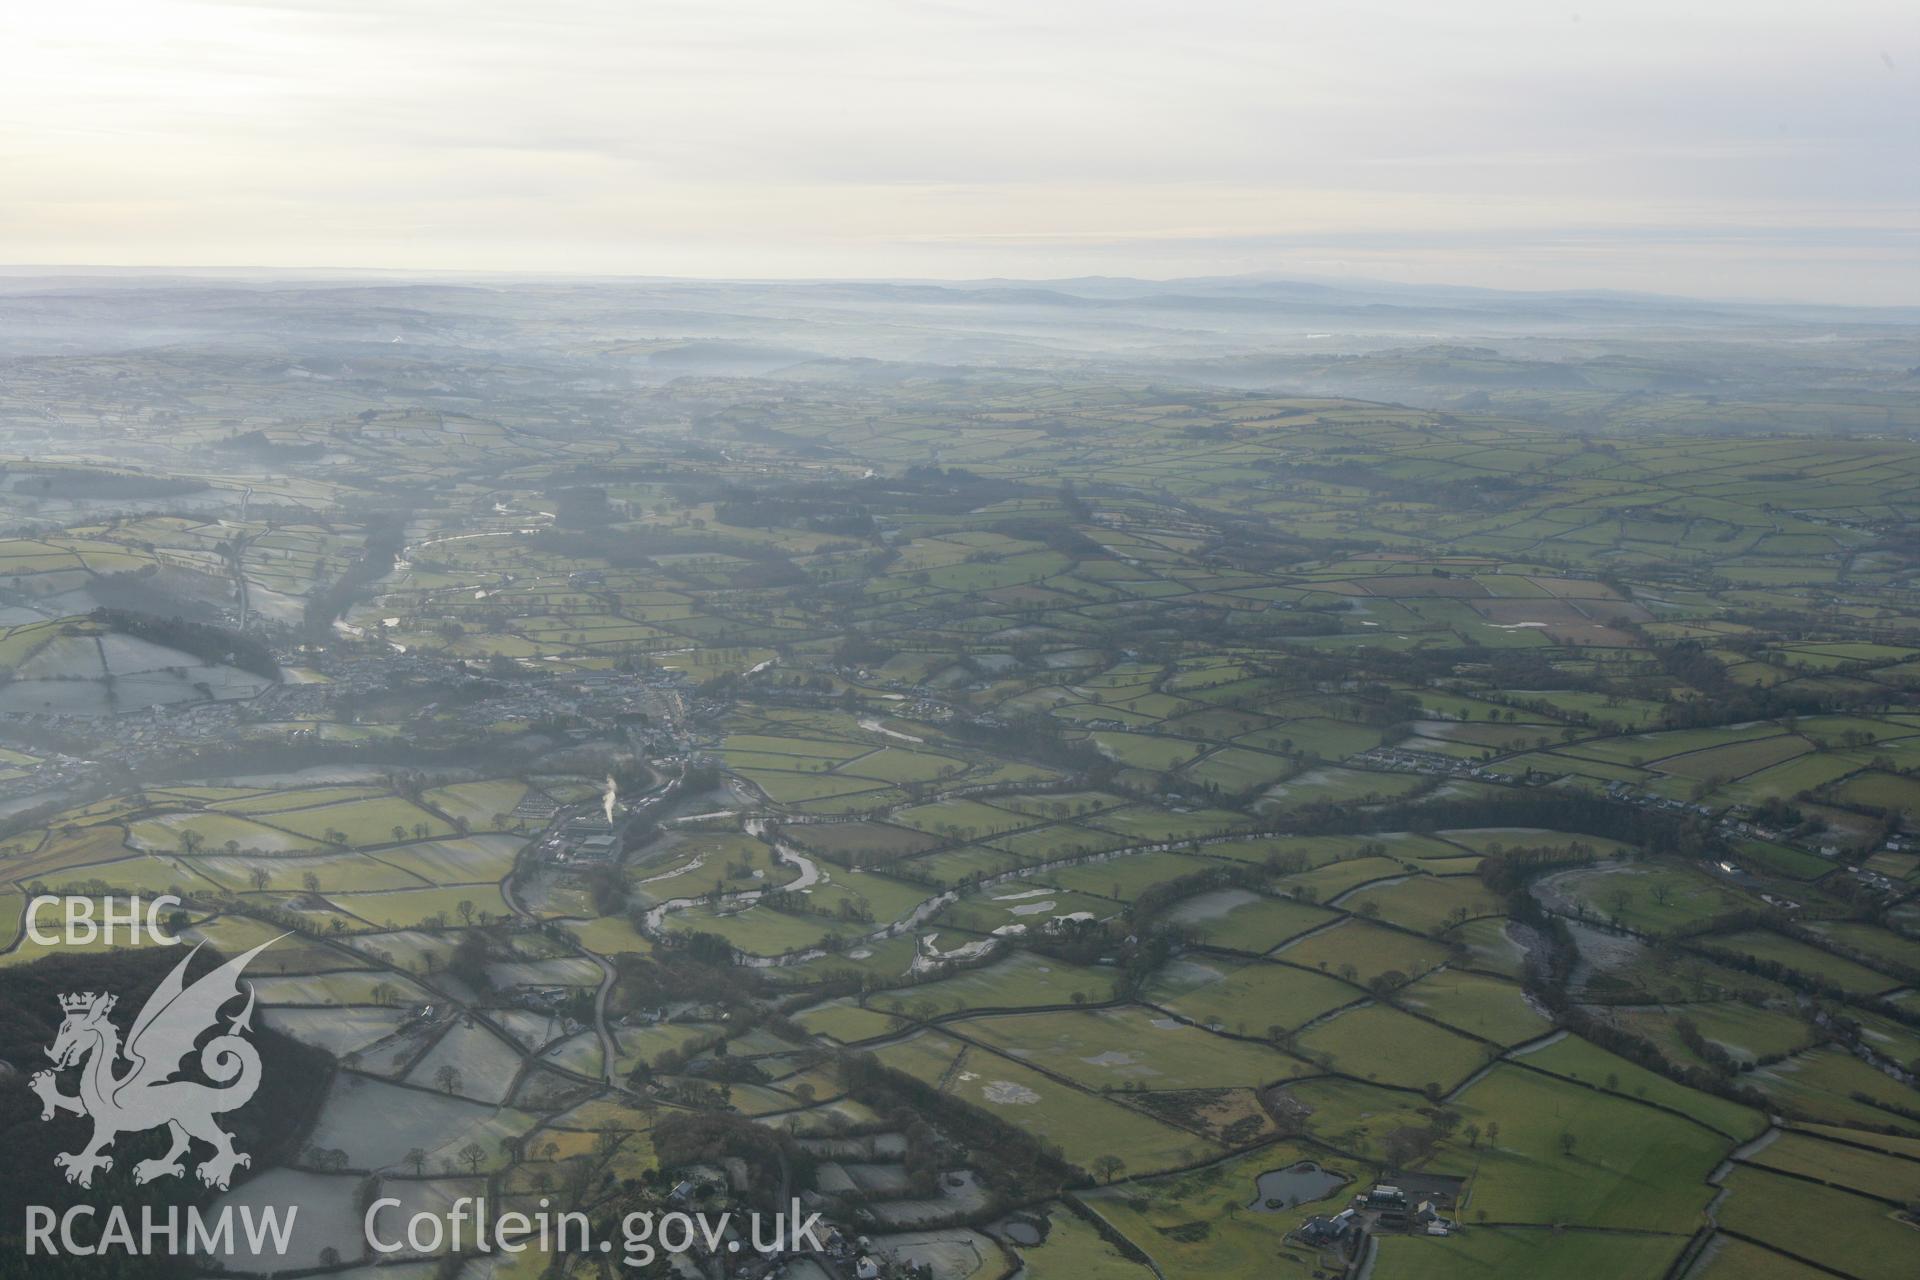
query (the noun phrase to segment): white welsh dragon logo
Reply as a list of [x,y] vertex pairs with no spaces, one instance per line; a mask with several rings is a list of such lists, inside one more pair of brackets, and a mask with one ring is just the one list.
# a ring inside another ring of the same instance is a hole
[[[239,1108],[254,1096],[260,1081],[260,1054],[244,1036],[255,1004],[250,984],[245,1008],[199,1050],[199,1068],[216,1086],[174,1078],[202,1035],[218,1023],[220,1009],[241,994],[239,976],[246,964],[277,937],[186,985],[185,973],[199,945],[171,971],[143,1006],[123,1044],[108,1017],[116,1002],[114,995],[87,993],[60,997],[65,1018],[48,1053],[56,1068],[34,1074],[29,1085],[41,1097],[44,1121],[63,1111],[93,1118],[93,1137],[80,1151],[54,1157],[69,1181],[88,1188],[96,1170],[111,1170],[112,1158],[105,1153],[117,1137],[165,1125],[170,1132],[171,1148],[160,1158],[140,1161],[133,1170],[136,1184],[182,1174],[192,1138],[213,1146],[215,1154],[199,1163],[197,1177],[212,1188],[228,1189],[235,1167],[250,1166],[250,1157],[234,1149],[232,1135],[220,1128],[213,1117]],[[77,1096],[59,1093],[56,1073],[82,1063]],[[122,1057],[131,1065],[116,1075]]]

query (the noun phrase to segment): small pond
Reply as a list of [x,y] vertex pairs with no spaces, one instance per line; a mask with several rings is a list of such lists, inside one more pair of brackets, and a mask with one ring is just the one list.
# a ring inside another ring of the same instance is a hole
[[1327,1171],[1313,1161],[1303,1161],[1289,1166],[1264,1172],[1256,1178],[1255,1197],[1247,1207],[1257,1211],[1275,1211],[1325,1198],[1348,1180],[1342,1175]]

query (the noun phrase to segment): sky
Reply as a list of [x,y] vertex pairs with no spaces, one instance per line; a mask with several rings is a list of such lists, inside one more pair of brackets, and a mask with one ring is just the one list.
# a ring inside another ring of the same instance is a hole
[[315,268],[731,277],[1347,276],[1526,289],[1595,288],[1881,304],[1920,304],[1920,5],[1911,0],[1443,0],[28,0],[0,4],[0,263]]

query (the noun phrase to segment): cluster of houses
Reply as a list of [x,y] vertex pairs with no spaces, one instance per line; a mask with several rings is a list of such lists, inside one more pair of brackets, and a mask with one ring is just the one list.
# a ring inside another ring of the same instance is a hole
[[1639,790],[1633,784],[1623,781],[1612,781],[1605,787],[1608,798],[1649,810],[1690,814],[1703,817],[1712,817],[1716,812],[1714,807],[1703,803],[1675,800]]
[[1890,895],[1905,888],[1890,877],[1864,866],[1848,866],[1847,873],[1855,879],[1880,893]]
[[1340,1246],[1357,1241],[1368,1232],[1412,1232],[1444,1237],[1458,1230],[1458,1225],[1444,1216],[1443,1196],[1416,1199],[1405,1190],[1393,1184],[1376,1184],[1366,1192],[1354,1197],[1349,1207],[1333,1215],[1309,1217],[1294,1233],[1305,1244],[1318,1248]]
[[1513,782],[1516,776],[1473,762],[1440,753],[1399,746],[1380,746],[1359,754],[1349,762],[1399,772],[1412,772],[1432,776],[1465,777],[1487,782]]

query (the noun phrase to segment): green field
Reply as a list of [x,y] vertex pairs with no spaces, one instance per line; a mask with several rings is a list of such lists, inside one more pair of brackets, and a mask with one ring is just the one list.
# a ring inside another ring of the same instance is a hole
[[1348,1010],[1313,1026],[1296,1039],[1298,1050],[1333,1070],[1375,1083],[1421,1089],[1434,1085],[1441,1094],[1462,1082],[1489,1059],[1490,1051],[1472,1040],[1377,1002]]
[[1080,1013],[1049,1012],[970,1019],[943,1025],[949,1033],[1005,1053],[1091,1088],[1199,1089],[1265,1085],[1293,1074],[1298,1064],[1280,1054],[1258,1044],[1227,1038],[1164,1017],[1137,1005]]
[[1218,1152],[1211,1143],[1162,1124],[1120,1104],[1059,1083],[1015,1061],[930,1032],[877,1051],[880,1062],[931,1083],[946,1082],[945,1089],[1057,1145],[1067,1160],[1086,1168],[1102,1155],[1124,1152],[1129,1167],[1143,1172],[1189,1164]]
[[1499,1275],[1528,1276],[1661,1276],[1686,1244],[1683,1237],[1662,1235],[1640,1236],[1508,1227],[1474,1228],[1442,1239],[1391,1235],[1382,1237],[1373,1274],[1381,1280],[1442,1280]]
[[1458,1102],[1486,1123],[1499,1124],[1499,1141],[1481,1154],[1469,1204],[1471,1221],[1484,1211],[1491,1222],[1548,1224],[1563,1222],[1663,1231],[1683,1236],[1695,1229],[1713,1192],[1705,1180],[1728,1148],[1724,1138],[1626,1098],[1607,1096],[1513,1066],[1501,1066],[1467,1090]]
[[1725,1228],[1805,1258],[1813,1259],[1861,1280],[1893,1280],[1910,1274],[1912,1228],[1895,1220],[1890,1205],[1842,1191],[1745,1167],[1731,1172],[1726,1179],[1727,1196],[1717,1213]]
[[1158,971],[1145,991],[1145,999],[1201,1024],[1231,1028],[1240,1034],[1259,1034],[1272,1024],[1291,1030],[1330,1010],[1363,998],[1365,993],[1351,985],[1318,972],[1282,964],[1208,957],[1179,959]]

